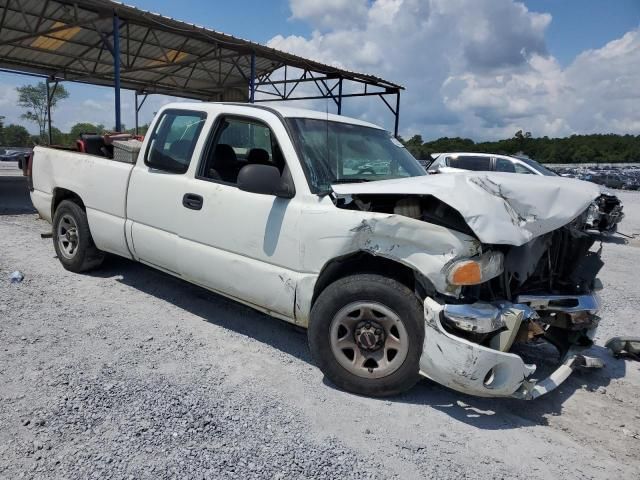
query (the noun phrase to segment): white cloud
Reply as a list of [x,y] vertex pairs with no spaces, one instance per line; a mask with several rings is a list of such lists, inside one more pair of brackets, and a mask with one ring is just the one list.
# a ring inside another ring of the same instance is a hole
[[6,85],[0,84],[0,108],[3,110],[0,110],[0,114],[4,115],[2,112],[9,108],[11,106],[17,104],[18,96],[15,88],[10,85]]
[[501,75],[481,73],[467,73],[451,76],[444,82],[442,90],[446,106],[460,114],[467,113],[478,128],[484,128],[496,135],[513,133],[515,127],[532,131],[537,135],[566,135],[574,133],[610,132],[619,133],[640,133],[640,91],[638,87],[640,76],[640,30],[634,30],[596,50],[589,50],[580,54],[565,70],[551,57],[534,54],[527,58],[526,67]]
[[[531,12],[521,3],[511,0],[406,0],[340,1],[289,0],[293,18],[306,21],[315,29],[309,37],[277,35],[269,42],[270,46],[346,68],[373,74],[404,85],[407,89],[402,95],[401,131],[406,135],[419,132],[427,138],[458,135],[481,139],[509,136],[522,127],[536,135],[565,135],[573,133],[596,132],[640,133],[640,30],[634,30],[598,49],[583,52],[565,69],[548,52],[544,35],[552,19],[549,14]],[[345,99],[344,111],[391,127],[392,121],[386,107],[369,98],[366,102]]]
[[292,19],[302,19],[312,23],[314,27],[321,28],[350,28],[357,25],[360,25],[367,12],[367,0],[290,0],[290,6],[292,13]]

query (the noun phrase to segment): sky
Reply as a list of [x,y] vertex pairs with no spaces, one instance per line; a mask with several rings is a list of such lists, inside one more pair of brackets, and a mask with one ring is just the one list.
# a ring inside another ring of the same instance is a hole
[[[405,137],[420,133],[425,140],[454,135],[483,140],[511,137],[520,128],[537,136],[564,136],[583,133],[640,134],[640,0],[368,0],[201,0],[126,0],[129,4],[341,67],[376,75],[407,87],[402,94],[400,132]],[[54,125],[67,132],[74,123],[85,121],[113,126],[113,91],[109,88],[67,83],[71,98],[61,103],[53,115]],[[6,117],[5,123],[22,123],[14,87],[35,81],[28,77],[0,73],[0,114]],[[380,100],[370,99],[346,99],[342,113],[375,122],[391,130],[394,120]],[[151,95],[141,112],[141,123],[148,122],[160,106],[172,99]],[[133,126],[133,93],[126,91],[122,95],[123,123]],[[324,110],[326,101],[306,102],[305,106]]]

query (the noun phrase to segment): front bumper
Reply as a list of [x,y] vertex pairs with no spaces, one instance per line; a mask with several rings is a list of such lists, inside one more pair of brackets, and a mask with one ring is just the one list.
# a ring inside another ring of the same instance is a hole
[[[446,307],[427,297],[424,303],[426,329],[423,353],[420,360],[421,374],[445,386],[464,393],[484,397],[513,397],[523,399],[534,399],[554,389],[566,379],[577,366],[597,367],[601,365],[598,360],[585,357],[578,353],[585,347],[571,347],[562,359],[558,368],[546,379],[538,381],[531,378],[537,368],[535,364],[526,364],[521,357],[515,354],[483,346],[447,332],[442,324],[443,311]],[[578,304],[585,307],[583,311],[594,315],[599,305],[598,297],[594,295],[580,297]],[[508,304],[509,308],[531,310],[527,305]],[[541,302],[542,297],[528,298],[532,309],[536,309],[533,302]],[[586,333],[591,339],[595,332],[595,326]],[[557,308],[567,308],[563,305]]]

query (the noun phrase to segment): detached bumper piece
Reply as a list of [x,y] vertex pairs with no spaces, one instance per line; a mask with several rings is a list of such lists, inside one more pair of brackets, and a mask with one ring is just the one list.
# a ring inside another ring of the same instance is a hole
[[[442,305],[430,298],[425,299],[424,306],[426,329],[424,348],[420,362],[421,374],[445,386],[464,393],[484,397],[512,397],[522,399],[533,399],[551,391],[567,379],[576,367],[603,367],[600,359],[582,356],[579,352],[589,346],[597,325],[599,301],[596,295],[575,296],[530,296],[517,298],[519,303],[502,303],[498,305],[479,303],[468,305]],[[525,363],[521,357],[508,351],[515,341],[523,341],[543,334],[561,353],[561,362],[557,369],[547,378],[537,381],[531,378],[536,370],[536,365]],[[546,337],[550,331],[551,339]]]
[[588,210],[585,225],[587,229],[599,230],[604,233],[613,233],[617,230],[617,226],[624,217],[623,208],[622,204],[618,197],[614,195],[604,193],[597,197]]

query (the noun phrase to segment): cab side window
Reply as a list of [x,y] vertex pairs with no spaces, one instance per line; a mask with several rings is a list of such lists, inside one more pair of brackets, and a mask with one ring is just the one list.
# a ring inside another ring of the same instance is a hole
[[145,164],[150,167],[175,173],[185,173],[188,169],[193,152],[207,115],[203,112],[176,110],[167,110],[162,114],[151,135],[145,158]]
[[513,162],[510,161],[502,158],[497,158],[496,161],[496,171],[501,172],[516,173],[516,169]]
[[222,119],[214,135],[212,143],[206,151],[202,170],[199,176],[205,178],[222,181],[226,183],[236,184],[240,169],[246,165],[255,164],[274,165],[282,172],[285,164],[283,156],[274,135],[268,126],[256,120],[241,118],[228,117]]
[[490,157],[476,156],[469,156],[461,155],[454,157],[448,157],[447,162],[449,167],[475,171],[491,171],[491,161]]

